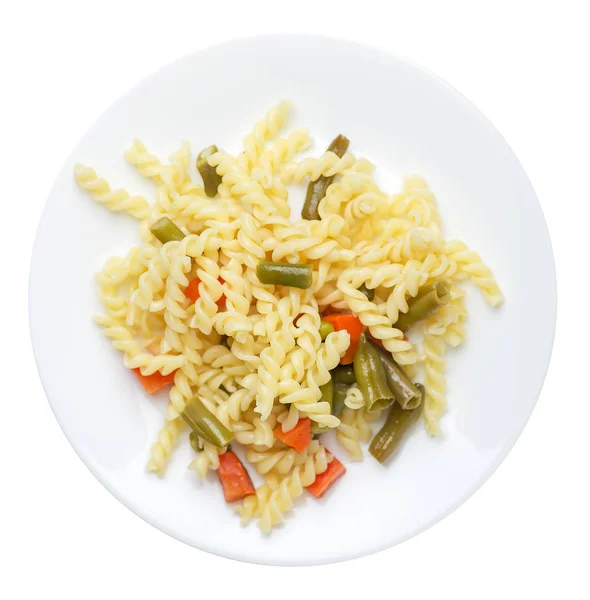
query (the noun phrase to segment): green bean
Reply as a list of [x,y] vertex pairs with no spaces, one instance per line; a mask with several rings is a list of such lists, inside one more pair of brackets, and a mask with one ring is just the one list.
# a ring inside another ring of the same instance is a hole
[[420,391],[413,383],[402,368],[394,360],[389,352],[375,346],[380,355],[383,364],[388,385],[391,390],[394,394],[396,400],[404,410],[414,409],[420,405],[422,398]]
[[203,180],[204,188],[205,192],[208,197],[215,197],[217,194],[218,188],[222,181],[222,177],[217,172],[216,168],[211,166],[208,161],[208,158],[219,151],[216,145],[212,145],[202,150],[198,156],[196,162],[196,166]]
[[322,341],[326,339],[329,334],[335,331],[334,327],[331,323],[322,320],[320,324],[319,330],[320,336]]
[[331,371],[332,376],[335,382],[350,385],[356,382],[356,378],[353,366],[351,365],[340,365]]
[[162,217],[151,226],[150,230],[159,241],[163,244],[172,241],[181,241],[186,235],[167,217]]
[[[303,219],[310,220],[315,220],[319,219],[319,215],[318,210],[320,202],[324,197],[328,188],[331,184],[334,178],[333,176],[327,177],[322,175],[315,181],[310,182],[308,186],[306,197],[301,214]],[[342,157],[346,152],[350,142],[345,136],[339,134],[331,143],[327,150],[336,154],[337,156]]]
[[228,445],[232,438],[232,434],[217,418],[213,413],[211,413],[199,398],[195,396],[185,407],[181,414],[182,418],[185,420],[196,434],[217,447],[223,447]]
[[388,386],[384,367],[377,349],[369,342],[364,334],[362,334],[359,343],[354,360],[354,371],[358,386],[362,393],[365,401],[365,406],[369,411],[382,409],[391,405],[394,401],[394,395]]
[[374,289],[371,289],[367,288],[365,284],[362,284],[360,288],[358,288],[358,291],[362,292],[367,298],[368,300],[372,302],[375,294]]
[[312,283],[312,266],[304,264],[275,263],[268,261],[261,261],[257,266],[257,276],[261,283],[288,286],[303,289],[308,289]]
[[417,322],[425,319],[429,317],[441,307],[449,303],[451,299],[450,290],[451,283],[446,280],[438,280],[425,288],[409,305],[408,311],[404,314],[401,314],[394,326],[404,332]]
[[[321,386],[320,385],[321,397],[320,401],[324,402],[328,402],[330,406],[331,413],[333,409],[334,391],[334,383],[333,378],[330,378],[329,382]],[[311,427],[312,433],[317,434],[324,432],[327,428],[324,426],[322,426],[315,422],[313,422]]]
[[348,389],[350,386],[346,384],[335,381],[334,385],[332,414],[337,417],[341,414],[347,394]]
[[421,411],[420,405],[412,410],[405,410],[396,402],[391,408],[387,420],[381,429],[375,436],[370,444],[369,451],[381,464],[389,458],[399,449],[402,442],[407,433],[419,418]]

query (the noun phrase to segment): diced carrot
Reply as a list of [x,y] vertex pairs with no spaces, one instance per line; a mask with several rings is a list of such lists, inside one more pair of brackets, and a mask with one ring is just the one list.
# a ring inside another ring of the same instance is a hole
[[350,314],[335,313],[335,314],[322,315],[322,320],[332,324],[337,332],[338,331],[345,330],[349,332],[351,338],[349,347],[344,355],[340,360],[340,364],[351,364],[354,360],[360,337],[364,330],[363,326],[359,318]]
[[346,469],[342,463],[334,456],[329,464],[326,471],[316,476],[315,482],[305,488],[317,498],[321,498],[332,485],[341,477],[346,473]]
[[173,382],[176,370],[167,375],[163,375],[158,371],[150,375],[143,375],[140,370],[140,368],[135,368],[133,370],[148,394],[154,394]]
[[275,437],[287,445],[296,450],[296,452],[301,453],[307,448],[311,441],[311,419],[306,417],[300,419],[293,429],[287,432],[283,432],[282,426],[278,426],[274,431]]
[[191,303],[195,303],[200,296],[198,288],[200,281],[198,278],[195,278],[190,281],[188,285],[184,291],[185,295]]
[[[198,287],[201,281],[197,278],[195,278],[190,281],[188,285],[184,291],[185,295],[191,303],[195,303],[200,296],[200,293]],[[225,295],[222,295],[216,302],[219,308],[224,307],[226,300]],[[220,276],[217,280],[223,285],[224,281]]]
[[218,476],[223,490],[225,501],[228,503],[243,499],[244,497],[255,493],[255,489],[248,473],[238,457],[230,450],[219,456],[219,463]]

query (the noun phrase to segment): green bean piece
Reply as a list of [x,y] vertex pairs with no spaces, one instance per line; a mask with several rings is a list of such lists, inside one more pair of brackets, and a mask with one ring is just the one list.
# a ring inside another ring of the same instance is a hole
[[366,408],[370,411],[383,409],[391,405],[394,401],[394,395],[388,386],[384,367],[377,349],[369,342],[364,334],[362,334],[359,343],[354,360],[354,371],[356,378],[357,384],[363,395]]
[[185,420],[196,434],[217,447],[221,448],[228,445],[232,438],[232,434],[207,408],[199,398],[195,396],[185,407],[181,414],[182,418]]
[[189,438],[190,444],[192,448],[195,452],[199,452],[201,449],[199,441],[197,432],[194,430],[192,430],[189,435]]
[[374,345],[380,355],[383,364],[388,385],[391,390],[394,394],[396,400],[404,410],[410,410],[416,408],[421,404],[422,396],[418,388],[407,375],[401,366],[396,363],[389,352]]
[[175,224],[167,217],[162,217],[151,226],[150,230],[159,241],[163,244],[172,241],[179,241],[183,239],[185,235],[176,224]]
[[308,289],[312,283],[312,266],[304,264],[275,263],[268,261],[261,261],[257,266],[257,276],[261,283],[266,284],[280,285],[304,289]]
[[[334,389],[334,382],[332,378],[330,378],[329,382],[321,386],[320,385],[321,397],[320,401],[327,402],[330,404],[331,413],[333,409]],[[311,431],[315,434],[319,434],[327,430],[326,426],[322,426],[315,422],[312,422]]]
[[[326,177],[322,175],[315,181],[309,183],[304,204],[301,213],[303,219],[310,220],[319,220],[319,215],[318,210],[320,202],[324,197],[328,188],[335,177]],[[327,150],[334,153],[341,158],[346,152],[350,142],[345,136],[339,134],[330,144]]]
[[344,403],[346,398],[349,385],[335,381],[334,385],[333,398],[332,414],[338,418],[344,407]]
[[322,341],[326,339],[329,334],[335,331],[334,327],[331,323],[322,320],[320,324],[319,330],[320,336]]
[[[404,438],[419,418],[421,413],[421,407],[419,406],[411,410],[405,410],[396,402],[391,408],[387,420],[381,429],[375,436],[370,444],[369,451],[380,463],[384,463],[388,459],[399,449]],[[421,389],[421,393],[423,390],[422,385],[417,384]]]
[[196,166],[203,180],[204,188],[205,192],[208,197],[215,197],[217,194],[218,188],[222,181],[222,177],[217,172],[216,168],[211,166],[208,161],[208,158],[219,151],[216,145],[211,145],[200,152],[196,161]]
[[361,292],[366,296],[368,300],[372,302],[375,294],[374,289],[371,289],[367,288],[365,284],[362,284],[359,290]]
[[353,365],[340,365],[331,371],[331,373],[333,378],[336,383],[341,383],[351,385],[356,382],[356,378]]
[[447,304],[451,301],[450,286],[450,282],[446,280],[438,280],[425,288],[409,305],[408,311],[404,314],[401,313],[394,327],[402,331],[406,331],[414,324],[429,317],[441,307]]

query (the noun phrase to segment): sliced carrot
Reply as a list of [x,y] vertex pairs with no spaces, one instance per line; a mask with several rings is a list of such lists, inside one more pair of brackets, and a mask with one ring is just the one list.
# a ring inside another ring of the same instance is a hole
[[316,476],[315,482],[305,488],[317,498],[321,498],[332,485],[341,477],[346,473],[346,469],[342,463],[334,456],[329,464],[326,471]]
[[345,330],[349,332],[351,340],[350,345],[346,352],[340,361],[340,364],[351,364],[354,360],[360,337],[364,330],[363,326],[359,318],[350,314],[335,313],[335,314],[322,315],[322,320],[332,324],[337,332],[338,331]]
[[[200,296],[200,293],[198,287],[201,281],[197,278],[195,278],[190,281],[188,285],[184,291],[185,295],[191,303],[195,303]],[[219,308],[225,307],[226,300],[225,295],[222,295],[216,302]],[[218,280],[222,285],[225,281],[219,276]]]
[[154,394],[173,382],[176,370],[167,375],[163,375],[158,371],[150,375],[143,375],[140,370],[140,368],[135,368],[133,370],[148,394]]
[[311,441],[311,418],[301,418],[295,426],[294,428],[287,432],[283,432],[281,425],[274,430],[275,437],[287,445],[296,450],[296,452],[301,453],[307,448]]
[[188,285],[184,291],[185,295],[191,303],[195,303],[200,296],[198,288],[200,281],[198,278],[195,278],[190,281]]
[[248,473],[238,457],[230,450],[219,456],[219,463],[218,476],[223,490],[225,501],[228,503],[243,499],[244,497],[255,493],[255,489]]

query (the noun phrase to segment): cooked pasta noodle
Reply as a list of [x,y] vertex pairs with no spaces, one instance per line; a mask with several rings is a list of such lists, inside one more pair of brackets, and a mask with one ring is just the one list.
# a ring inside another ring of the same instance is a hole
[[375,419],[378,415],[370,416],[363,407],[355,409],[347,405],[343,410],[341,416],[341,422],[336,431],[336,437],[339,442],[346,450],[352,460],[359,461],[363,459],[361,443],[369,443],[372,432],[370,421]]
[[[420,175],[406,175],[400,192],[391,194],[380,188],[374,178],[375,166],[365,158],[359,158],[335,141],[319,158],[297,156],[311,147],[312,139],[305,128],[278,137],[292,106],[286,100],[270,110],[245,137],[242,150],[236,154],[213,147],[201,154],[196,167],[206,181],[192,179],[190,143],[184,141],[165,164],[136,138],[124,158],[154,185],[154,203],[112,187],[91,168],[77,163],[73,175],[78,186],[111,211],[127,213],[138,219],[141,245],[131,248],[126,256],[110,258],[95,278],[103,311],[95,318],[127,367],[134,370],[150,394],[171,384],[165,419],[150,450],[147,471],[163,475],[176,445],[189,431],[196,454],[189,466],[202,480],[211,471],[218,471],[222,484],[239,462],[228,443],[244,446],[247,461],[266,481],[256,489],[243,478],[238,510],[244,523],[256,518],[264,532],[279,524],[305,489],[321,496],[326,476],[331,484],[345,469],[315,436],[331,429],[352,460],[362,460],[362,445],[372,438],[371,422],[377,418],[360,383],[348,386],[339,413],[328,390],[339,362],[350,363],[354,358],[361,331],[391,354],[412,380],[425,379],[423,411],[426,428],[431,435],[441,435],[440,420],[446,409],[445,350],[465,340],[465,291],[457,282],[472,280],[492,307],[504,300],[490,269],[461,240],[445,241],[434,194]],[[317,213],[310,219],[292,218],[289,185],[307,182]],[[423,334],[422,344],[402,326],[440,283],[448,293],[443,306],[423,311],[417,331]],[[356,326],[321,329],[333,311],[346,312]],[[281,278],[264,278],[264,268],[280,269]]]

